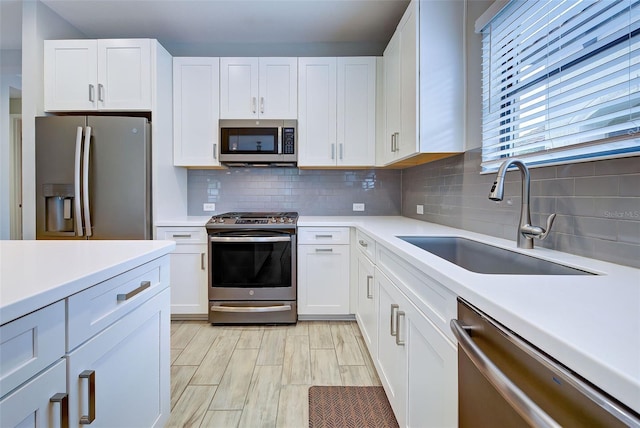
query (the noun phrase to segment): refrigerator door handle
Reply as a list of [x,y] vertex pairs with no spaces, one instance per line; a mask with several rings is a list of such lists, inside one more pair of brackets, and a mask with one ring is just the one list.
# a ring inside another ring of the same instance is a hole
[[76,227],[76,232],[77,236],[84,236],[81,210],[81,174],[82,152],[82,141],[83,131],[81,126],[78,126],[77,129],[75,151],[74,176],[74,211]]
[[92,231],[89,202],[89,159],[91,135],[91,126],[86,126],[83,160],[82,176],[83,190],[83,196],[82,198],[83,202],[86,236],[88,237],[92,236]]

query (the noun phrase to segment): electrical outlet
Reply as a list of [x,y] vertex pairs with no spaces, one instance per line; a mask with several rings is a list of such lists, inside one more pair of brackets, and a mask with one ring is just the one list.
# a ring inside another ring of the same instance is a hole
[[365,204],[363,203],[353,203],[353,211],[365,211]]
[[416,208],[416,213],[421,215],[424,214],[424,205],[417,205]]
[[203,211],[215,211],[216,209],[215,203],[204,203],[203,206]]

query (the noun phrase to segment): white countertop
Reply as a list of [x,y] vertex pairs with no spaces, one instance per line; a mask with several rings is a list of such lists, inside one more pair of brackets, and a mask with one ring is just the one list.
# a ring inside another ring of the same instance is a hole
[[169,253],[175,248],[175,241],[104,241],[86,241],[38,240],[10,241],[0,241],[0,325],[29,313],[140,265]]
[[[632,268],[537,247],[532,250],[524,250],[516,248],[515,237],[512,241],[402,217],[328,217],[300,216],[297,227],[312,226],[350,226],[358,228],[458,295],[471,303],[582,376],[636,411],[640,413],[640,269]],[[460,236],[600,274],[593,276],[557,276],[489,275],[470,272],[415,246],[398,239],[398,235]]]

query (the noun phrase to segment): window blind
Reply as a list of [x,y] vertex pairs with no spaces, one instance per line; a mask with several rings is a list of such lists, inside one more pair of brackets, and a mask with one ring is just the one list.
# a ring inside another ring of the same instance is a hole
[[483,89],[482,171],[493,171],[508,157],[521,157],[529,166],[554,164],[598,158],[623,156],[640,153],[640,0],[512,0],[482,31]]

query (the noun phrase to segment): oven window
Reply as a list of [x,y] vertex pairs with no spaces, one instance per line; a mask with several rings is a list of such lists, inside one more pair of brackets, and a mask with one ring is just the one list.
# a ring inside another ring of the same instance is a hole
[[271,154],[277,154],[278,150],[277,144],[278,136],[278,128],[222,128],[222,147],[223,153],[230,154],[258,154],[262,153]]
[[291,263],[291,241],[286,242],[264,242],[213,243],[210,248],[212,253],[212,283],[213,287],[240,288],[279,287],[290,287],[292,270]]

